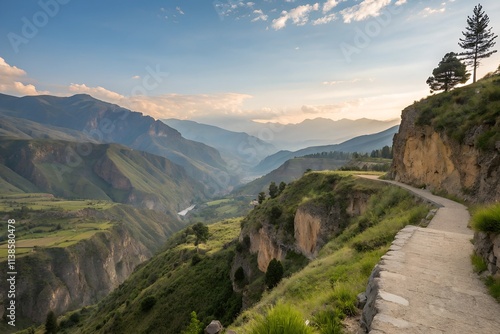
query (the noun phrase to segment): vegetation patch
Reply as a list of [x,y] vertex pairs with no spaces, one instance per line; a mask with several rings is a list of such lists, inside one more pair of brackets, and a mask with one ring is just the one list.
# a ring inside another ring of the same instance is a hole
[[434,127],[438,132],[443,132],[460,143],[462,143],[468,134],[472,134],[476,128],[481,127],[481,132],[476,138],[476,146],[480,149],[485,151],[495,149],[495,143],[500,140],[500,93],[500,75],[494,74],[482,79],[473,84],[458,88],[454,90],[431,96],[419,102],[417,102],[409,108],[416,108],[420,111],[416,124],[422,126],[428,125]]
[[472,217],[472,227],[477,231],[500,234],[500,203],[496,203],[488,206],[477,209],[474,213]]

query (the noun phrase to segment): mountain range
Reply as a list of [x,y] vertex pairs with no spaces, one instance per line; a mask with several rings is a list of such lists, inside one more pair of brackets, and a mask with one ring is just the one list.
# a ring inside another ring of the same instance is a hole
[[369,153],[373,150],[379,149],[385,146],[392,146],[392,142],[394,135],[398,132],[399,124],[381,132],[369,135],[362,135],[346,141],[339,144],[309,147],[295,151],[282,150],[264,159],[255,167],[253,171],[258,174],[266,174],[280,166],[288,160],[294,158],[317,153],[338,151],[341,152],[348,152]]
[[244,132],[276,146],[279,150],[287,150],[294,151],[312,146],[316,146],[337,144],[348,140],[358,136],[380,132],[398,124],[400,120],[381,121],[364,118],[355,120],[343,119],[336,121],[324,118],[307,119],[297,124],[284,124],[273,122],[262,123],[238,118],[224,117],[226,118],[212,118],[206,117],[195,120],[201,123],[213,125],[229,130],[239,132]]
[[[82,94],[69,97],[41,96],[35,96],[17,97],[0,94],[0,127],[4,133],[11,137],[34,138],[47,138],[106,143],[117,143],[133,149],[143,151],[164,157],[184,168],[189,176],[198,180],[204,184],[208,193],[215,194],[226,191],[234,180],[228,173],[225,162],[218,151],[210,146],[183,138],[179,132],[163,123],[143,114],[126,109],[119,106],[98,100],[88,95]],[[25,120],[30,121],[25,124]]]
[[246,174],[256,165],[262,160],[278,151],[275,146],[256,137],[243,132],[239,132],[229,131],[215,126],[203,124],[188,120],[170,119],[162,119],[161,121],[177,130],[187,139],[204,143],[215,148],[220,152],[222,157],[226,160],[232,171],[242,174]]

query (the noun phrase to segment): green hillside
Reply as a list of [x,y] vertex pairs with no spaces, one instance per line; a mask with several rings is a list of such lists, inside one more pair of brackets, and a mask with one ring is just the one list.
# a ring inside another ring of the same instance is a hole
[[252,195],[256,197],[258,193],[262,191],[267,192],[267,188],[271,182],[279,183],[282,182],[288,183],[298,179],[308,170],[318,171],[323,170],[334,170],[338,169],[348,162],[348,160],[342,160],[323,158],[298,157],[288,160],[276,169],[265,175],[237,189],[234,193],[246,195]]
[[0,115],[4,120],[0,121],[0,135],[24,139],[33,138],[49,138],[76,141],[94,141],[102,143],[115,143],[164,157],[185,168],[189,176],[198,179],[209,188],[212,193],[224,192],[230,185],[238,180],[231,179],[227,182],[220,183],[220,175],[228,175],[226,163],[221,157],[217,150],[204,144],[183,138],[178,131],[151,117],[94,98],[89,95],[81,94],[68,97],[59,97],[46,95],[18,97],[0,94]]
[[416,122],[417,125],[430,125],[440,132],[444,132],[449,136],[461,143],[464,143],[468,137],[472,137],[476,128],[480,126],[481,135],[476,138],[475,146],[485,151],[494,150],[497,142],[500,141],[500,74],[492,74],[472,84],[446,92],[434,95],[415,103],[412,107],[421,111]]
[[205,325],[215,318],[227,323],[232,321],[241,307],[241,295],[233,291],[229,273],[235,250],[235,239],[238,235],[240,223],[237,219],[209,225],[209,237],[206,243],[200,244],[198,248],[194,246],[195,239],[189,229],[180,232],[170,239],[164,249],[148,262],[142,265],[131,275],[129,279],[99,304],[85,311],[80,311],[81,317],[80,324],[71,326],[70,320],[63,321],[63,327],[68,326],[67,331],[73,333],[178,333],[189,324],[190,314],[194,310]]
[[[419,203],[405,191],[368,180],[359,179],[347,173],[313,172],[292,183],[276,198],[267,200],[251,212],[243,221],[236,219],[209,225],[210,236],[206,244],[194,245],[195,238],[191,228],[180,232],[170,239],[163,250],[136,270],[126,282],[96,306],[78,311],[78,324],[71,320],[70,313],[59,319],[66,333],[178,333],[188,325],[191,312],[195,310],[204,327],[213,319],[218,319],[226,326],[230,324],[239,333],[245,333],[252,322],[269,307],[279,301],[290,304],[307,319],[314,319],[316,333],[337,333],[330,330],[332,325],[338,330],[342,320],[347,316],[354,316],[358,312],[355,307],[356,295],[365,289],[367,281],[373,267],[387,249],[395,234],[406,224],[419,224],[429,210],[427,206]],[[291,250],[283,263],[286,277],[274,290],[264,292],[264,274],[258,270],[255,255],[249,254],[244,242],[237,242],[249,231],[265,224],[274,224],[280,241],[286,249],[293,249],[293,234],[288,237],[290,218],[298,207],[304,205],[315,207],[319,214],[333,215],[334,222],[340,223],[314,260],[310,261]],[[354,193],[367,195],[366,211],[360,216],[347,214],[346,209],[349,195]],[[250,259],[253,274],[234,284],[230,280],[234,273],[234,260],[243,257]],[[281,207],[282,215],[270,223],[269,214],[276,205]],[[237,317],[240,311],[242,299],[246,306],[255,305]]]
[[190,178],[182,167],[174,164],[162,157],[112,144],[102,144],[78,143],[54,140],[12,140],[0,139],[0,181],[2,185],[1,192],[7,193],[32,192],[48,192],[60,197],[71,199],[92,199],[109,200],[164,212],[174,213],[180,211],[191,204],[204,199],[204,187],[198,182]]

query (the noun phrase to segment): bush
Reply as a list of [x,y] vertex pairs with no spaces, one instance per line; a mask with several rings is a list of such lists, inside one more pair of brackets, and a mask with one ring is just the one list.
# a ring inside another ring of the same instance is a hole
[[480,231],[494,233],[500,233],[500,202],[480,209],[475,212],[472,218],[472,226],[476,231]]
[[268,288],[271,289],[275,287],[281,280],[283,276],[284,270],[282,265],[281,262],[275,259],[272,259],[269,264],[265,275],[265,282]]
[[146,312],[150,310],[156,303],[156,298],[153,296],[149,296],[145,298],[144,298],[141,303],[141,310],[144,312]]
[[236,282],[242,282],[245,278],[245,274],[243,269],[241,266],[235,271],[234,278]]
[[260,334],[264,333],[269,334],[306,334],[313,333],[312,328],[307,326],[299,311],[295,310],[291,305],[283,304],[278,304],[273,308],[269,309],[265,317],[258,317],[252,325],[249,334]]

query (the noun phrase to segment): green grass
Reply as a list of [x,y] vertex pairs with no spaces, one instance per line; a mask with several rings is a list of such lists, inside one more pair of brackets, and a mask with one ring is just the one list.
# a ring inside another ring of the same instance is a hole
[[476,139],[475,145],[481,150],[491,150],[495,148],[495,143],[500,140],[500,107],[500,75],[495,75],[480,80],[474,84],[455,89],[449,92],[434,95],[414,104],[411,108],[416,108],[421,111],[415,124],[422,126],[429,125],[436,129],[437,131],[446,133],[447,135],[462,144],[468,132],[481,125],[483,131]]
[[[22,238],[16,238],[16,255],[28,254],[33,251],[35,247],[67,247],[76,243],[82,240],[88,239],[97,233],[108,230],[114,225],[108,222],[93,223],[83,223],[75,224],[73,228],[51,232],[32,233],[33,238],[27,238],[26,235]],[[5,241],[0,243],[0,260],[7,258],[7,242]]]
[[312,334],[313,332],[312,328],[306,325],[304,320],[302,314],[291,305],[280,303],[269,309],[264,317],[261,316],[254,320],[250,329],[249,334]]
[[474,253],[471,256],[471,260],[473,267],[474,272],[478,273],[479,274],[487,270],[487,265],[484,259]]
[[488,288],[490,294],[499,302],[500,302],[500,278],[497,277],[497,278],[490,276],[486,279],[486,284]]
[[472,217],[472,227],[477,231],[500,234],[500,203],[490,205],[476,209]]
[[20,193],[14,194],[0,194],[0,212],[11,212],[22,209],[23,206],[28,208],[30,210],[47,211],[54,210],[60,210],[73,211],[88,208],[99,210],[104,210],[110,208],[116,204],[112,202],[103,200],[66,200],[54,197],[53,195],[44,193],[32,193],[28,194]]

